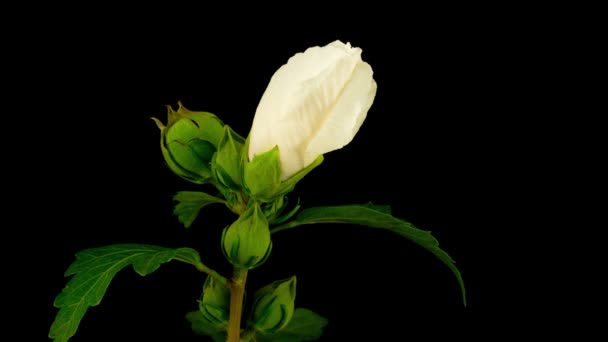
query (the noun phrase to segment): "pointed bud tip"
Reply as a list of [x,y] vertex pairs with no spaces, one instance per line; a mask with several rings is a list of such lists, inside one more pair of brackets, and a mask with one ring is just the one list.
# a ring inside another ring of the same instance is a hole
[[154,121],[157,127],[162,131],[166,126],[158,119],[154,117],[150,117],[150,119]]

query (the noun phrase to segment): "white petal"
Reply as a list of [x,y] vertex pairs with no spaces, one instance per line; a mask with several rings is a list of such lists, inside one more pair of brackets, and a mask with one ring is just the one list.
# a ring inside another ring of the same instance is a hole
[[336,100],[348,82],[355,66],[360,59],[361,49],[335,41],[324,48],[314,47],[294,56],[274,74],[258,106],[251,131],[249,155],[250,160],[256,154],[264,152],[278,144],[280,150],[283,169],[283,179],[287,178],[310,163],[304,159],[304,151],[311,137],[316,135],[327,118]]
[[341,148],[352,141],[353,138],[358,131],[366,117],[367,113],[373,102],[376,92],[376,84],[373,78],[373,72],[369,64],[361,62],[356,67],[348,83],[334,103],[330,112],[320,129],[311,140],[308,145],[305,152],[304,161],[306,165],[311,162],[319,155]]

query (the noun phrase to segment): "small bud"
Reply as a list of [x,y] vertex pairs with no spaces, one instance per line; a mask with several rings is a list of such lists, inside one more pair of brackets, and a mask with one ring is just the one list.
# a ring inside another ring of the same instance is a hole
[[284,280],[276,281],[258,290],[255,295],[254,300],[250,323],[257,330],[265,334],[273,334],[285,327],[290,321],[294,311],[294,305],[296,290],[296,276]]
[[213,277],[208,276],[203,287],[203,292],[201,300],[199,302],[199,308],[205,320],[213,326],[220,328],[224,327],[227,325],[229,317],[230,293],[230,289],[217,281]]
[[207,112],[194,112],[187,109],[180,104],[176,112],[168,105],[168,121],[166,127],[158,119],[152,118],[161,130],[161,150],[166,163],[173,172],[185,179],[198,184],[207,183],[212,177],[210,166],[211,159],[217,148],[224,131],[223,124],[215,115]]
[[261,209],[258,203],[254,202],[234,223],[223,231],[222,240],[223,252],[227,259],[235,266],[250,269],[259,266],[266,260],[270,253],[272,246],[268,222]]

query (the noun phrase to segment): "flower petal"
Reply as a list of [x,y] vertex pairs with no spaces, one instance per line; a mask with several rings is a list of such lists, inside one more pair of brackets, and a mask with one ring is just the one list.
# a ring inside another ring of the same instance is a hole
[[377,86],[373,78],[373,72],[371,66],[364,62],[358,64],[353,73],[350,80],[334,104],[332,109],[320,129],[310,141],[305,151],[304,160],[305,164],[312,162],[317,156],[341,148],[352,141],[353,138],[358,131],[366,117],[368,111],[372,104],[375,97]]
[[[295,55],[274,74],[257,108],[250,135],[249,159],[278,145],[279,149],[284,180],[309,164],[321,154],[341,147],[350,142],[363,121],[375,94],[375,84],[371,78],[371,67],[365,63],[361,71],[354,72],[361,63],[361,49],[353,47],[338,40],[323,47],[314,47]],[[354,75],[358,79],[353,83]],[[355,104],[347,104],[352,100]],[[337,129],[339,133],[332,133]]]

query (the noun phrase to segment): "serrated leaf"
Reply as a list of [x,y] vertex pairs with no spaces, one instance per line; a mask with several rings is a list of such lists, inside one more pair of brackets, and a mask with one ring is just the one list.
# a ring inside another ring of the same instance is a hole
[[181,191],[174,196],[174,200],[179,202],[175,207],[174,212],[180,222],[187,228],[189,228],[196,218],[203,207],[215,203],[227,203],[222,199],[218,198],[203,192],[191,191]]
[[142,276],[152,273],[162,264],[175,258],[176,254],[187,255],[189,259],[195,260],[194,255],[195,251],[188,248],[173,249],[150,245],[128,244],[121,244],[83,250],[76,254],[76,259],[66,271],[64,276],[74,276],[59,295],[55,298],[54,306],[60,309],[50,329],[49,336],[57,342],[66,342],[74,335],[82,318],[89,307],[99,305],[108,287],[110,282],[117,272],[131,264],[135,271]]
[[179,248],[175,250],[175,254],[174,259],[177,260],[197,266],[198,265],[202,264],[199,253],[195,250],[191,248],[183,247],[185,248]]
[[312,341],[319,339],[323,332],[323,328],[327,325],[328,320],[310,310],[303,308],[297,308],[294,313],[289,323],[282,329],[276,333],[271,335],[266,335],[258,334],[255,341],[262,342],[289,342]]
[[370,227],[386,229],[402,236],[416,243],[431,252],[445,264],[450,269],[457,279],[460,287],[464,305],[466,305],[466,295],[464,283],[460,272],[449,255],[444,251],[440,249],[438,241],[433,237],[429,231],[420,230],[410,223],[389,214],[384,206],[379,207],[375,205],[367,204],[363,205],[354,205],[334,206],[309,208],[302,211],[297,215],[295,220],[286,223],[271,230],[272,233],[302,225],[320,223],[341,223],[363,225]]

